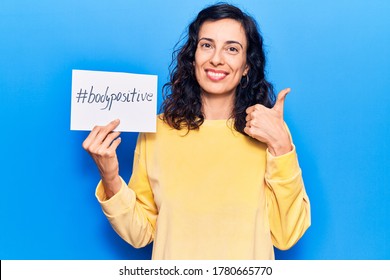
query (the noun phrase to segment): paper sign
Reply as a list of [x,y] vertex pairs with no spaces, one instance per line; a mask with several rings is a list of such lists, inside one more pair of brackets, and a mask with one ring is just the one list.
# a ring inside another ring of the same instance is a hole
[[95,125],[103,126],[115,119],[120,119],[120,124],[116,130],[120,131],[137,132],[156,132],[157,91],[157,75],[147,75],[113,72],[74,70],[72,72],[72,90],[71,113],[71,130],[92,130]]

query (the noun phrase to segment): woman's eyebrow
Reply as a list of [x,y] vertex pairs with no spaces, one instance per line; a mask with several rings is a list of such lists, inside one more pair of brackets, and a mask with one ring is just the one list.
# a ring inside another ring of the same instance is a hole
[[211,41],[209,42],[214,42],[214,40],[210,38],[203,37],[199,39],[198,42],[202,40]]
[[225,44],[236,44],[240,45],[243,50],[243,45],[239,42],[234,40],[230,40],[225,42],[227,43]]
[[[226,44],[236,44],[240,45],[243,50],[243,45],[238,41],[233,40],[229,40],[224,43]],[[198,42],[202,40],[211,41],[209,42],[214,42],[214,40],[210,38],[204,37],[203,37],[199,39]]]

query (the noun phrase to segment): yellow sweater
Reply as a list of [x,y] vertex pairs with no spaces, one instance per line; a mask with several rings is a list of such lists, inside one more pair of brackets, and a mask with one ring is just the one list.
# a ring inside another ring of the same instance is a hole
[[135,152],[132,177],[127,188],[124,181],[119,192],[107,201],[101,181],[96,190],[96,195],[105,214],[115,230],[125,240],[138,249],[154,241],[152,259],[274,259],[273,245],[281,249],[288,249],[296,243],[310,225],[310,205],[304,187],[295,149],[287,154],[274,158],[267,150],[265,144],[241,134],[233,129],[231,121],[221,120],[206,120],[199,130],[190,131],[186,136],[186,130],[174,130],[158,118],[157,125],[157,133],[140,133]]

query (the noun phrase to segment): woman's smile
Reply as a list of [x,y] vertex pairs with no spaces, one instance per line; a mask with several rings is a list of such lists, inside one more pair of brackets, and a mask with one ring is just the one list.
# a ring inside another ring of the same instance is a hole
[[206,73],[208,78],[213,81],[217,82],[223,80],[228,74],[227,72],[219,70],[210,69],[206,69]]

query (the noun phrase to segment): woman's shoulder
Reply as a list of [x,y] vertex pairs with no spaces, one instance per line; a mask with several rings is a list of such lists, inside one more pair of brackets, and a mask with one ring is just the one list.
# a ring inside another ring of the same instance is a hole
[[172,130],[174,128],[171,128],[167,122],[166,122],[164,118],[164,114],[163,113],[156,115],[156,132],[152,133],[148,133],[146,134],[157,135],[163,134],[165,133]]
[[158,128],[169,128],[169,126],[165,120],[164,118],[164,114],[162,113],[160,114],[158,114],[156,118],[156,128],[158,132]]

